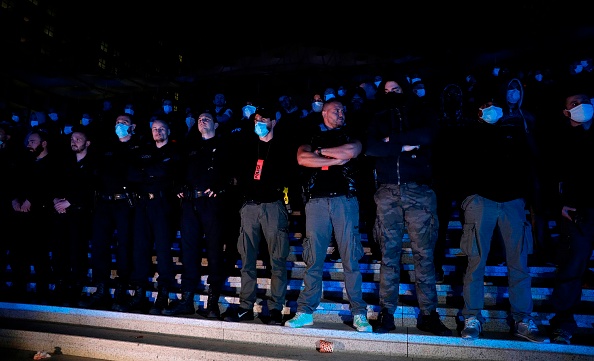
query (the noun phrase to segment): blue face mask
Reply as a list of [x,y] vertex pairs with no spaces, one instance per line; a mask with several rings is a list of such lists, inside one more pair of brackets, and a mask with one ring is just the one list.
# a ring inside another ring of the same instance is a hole
[[164,105],[163,108],[164,112],[167,114],[169,114],[172,110],[173,109],[172,106],[168,105]]
[[123,124],[120,123],[115,126],[115,131],[116,135],[120,138],[123,138],[129,135],[129,130],[130,126]]
[[414,91],[415,93],[418,97],[421,97],[425,96],[425,90],[424,88],[422,89],[417,89]]
[[269,132],[268,127],[267,129],[267,124],[262,122],[256,122],[255,127],[255,133],[260,137],[265,137]]
[[327,101],[333,98],[335,98],[335,95],[331,93],[327,94],[325,94],[325,101]]
[[536,81],[541,82],[543,80],[543,76],[542,74],[539,74],[535,75],[535,77]]
[[70,125],[66,125],[64,128],[63,133],[67,135],[72,133],[72,126]]
[[323,102],[319,101],[321,102],[313,102],[312,105],[312,110],[315,112],[321,112],[323,108]]
[[35,120],[31,121],[30,120],[31,127],[35,127],[39,125],[39,122]]
[[195,119],[192,117],[187,117],[186,120],[186,124],[188,128],[191,128],[195,123]]
[[88,126],[90,123],[90,119],[88,118],[82,118],[81,120],[81,124],[84,126]]
[[256,112],[256,107],[252,105],[247,105],[242,108],[242,110],[243,116],[247,119],[249,119],[250,116]]
[[125,110],[124,108],[124,112],[127,114],[133,115],[134,114],[134,110],[130,108],[126,108]]
[[507,91],[507,101],[512,104],[514,104],[518,103],[521,97],[520,91],[516,89],[511,89]]
[[19,121],[19,117],[15,115],[14,116],[13,114],[12,119],[14,122],[18,122]]
[[493,124],[497,122],[503,115],[503,113],[502,108],[495,106],[492,105],[482,110],[482,116],[481,118],[486,122],[490,124]]
[[340,90],[340,88],[338,91],[338,95],[341,96],[345,96],[346,92],[344,90]]
[[57,121],[58,119],[58,115],[55,113],[49,113],[48,116],[52,121]]

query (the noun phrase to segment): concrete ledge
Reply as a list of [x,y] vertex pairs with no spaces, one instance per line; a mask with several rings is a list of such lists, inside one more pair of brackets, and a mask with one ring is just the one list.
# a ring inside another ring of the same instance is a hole
[[[218,360],[229,359],[231,354],[241,356],[242,360],[266,360],[279,359],[277,355],[267,355],[266,349],[286,349],[296,356],[302,351],[315,351],[315,344],[323,339],[334,342],[335,355],[341,354],[348,355],[365,354],[365,359],[373,359],[377,356],[456,359],[461,360],[507,360],[511,359],[534,360],[592,360],[594,356],[594,347],[539,344],[509,339],[503,334],[495,334],[488,338],[469,341],[456,337],[441,337],[426,335],[412,327],[399,327],[395,332],[387,334],[358,333],[346,322],[322,322],[314,315],[315,325],[299,329],[264,325],[259,320],[237,323],[200,319],[194,316],[182,317],[173,317],[21,304],[0,303],[0,317],[8,321],[0,331],[0,343],[2,347],[51,350],[58,345],[69,354],[111,360],[153,360],[155,355],[160,355],[159,360],[206,359]],[[18,326],[27,322],[39,323],[44,331],[28,330]],[[76,335],[97,329],[98,336]],[[289,360],[306,358],[288,358],[284,354],[281,359]],[[106,338],[117,338],[118,333],[124,333],[119,340]],[[218,349],[217,341],[227,346]],[[205,348],[210,348],[207,354]]]

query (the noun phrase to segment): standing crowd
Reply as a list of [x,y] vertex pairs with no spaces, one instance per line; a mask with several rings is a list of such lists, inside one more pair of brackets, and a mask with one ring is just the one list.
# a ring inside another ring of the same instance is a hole
[[[334,245],[344,269],[344,285],[356,331],[384,333],[396,330],[394,314],[398,308],[403,240],[407,233],[413,254],[415,288],[419,311],[417,329],[441,336],[453,335],[438,313],[437,283],[442,282],[447,230],[452,212],[459,212],[462,225],[459,247],[468,260],[463,278],[462,338],[475,339],[482,335],[485,269],[491,252],[500,249],[507,269],[512,333],[530,341],[568,344],[577,327],[574,315],[580,301],[583,278],[587,275],[594,238],[594,181],[586,163],[594,155],[591,63],[585,59],[564,79],[549,83],[538,70],[527,76],[497,67],[485,75],[471,74],[460,82],[449,81],[439,86],[424,82],[422,76],[385,74],[357,84],[338,84],[311,95],[311,108],[300,106],[290,94],[281,94],[275,104],[246,101],[236,107],[227,105],[225,93],[215,94],[209,106],[191,107],[180,115],[170,99],[163,99],[157,111],[143,113],[129,103],[118,113],[107,100],[98,115],[85,113],[80,121],[65,119],[51,108],[46,119],[35,113],[26,121],[16,114],[0,123],[0,164],[4,181],[0,193],[2,264],[2,296],[8,300],[170,316],[198,313],[204,317],[234,322],[253,320],[257,289],[257,261],[264,253],[270,268],[270,293],[261,317],[267,323],[297,328],[314,324],[314,314],[321,301],[324,266],[329,245]],[[283,321],[288,282],[289,212],[297,210],[305,214],[303,257],[306,267],[294,317]],[[528,256],[533,254],[556,263],[557,270],[551,302],[555,312],[548,335],[534,318]],[[379,283],[380,311],[376,325],[369,324],[359,262],[364,255],[360,234],[364,230],[375,245],[374,256],[381,261]],[[240,259],[241,268],[240,304],[221,315],[218,303],[225,281]],[[179,231],[182,269],[180,283],[176,279],[171,246]],[[194,300],[203,274],[208,275],[206,307],[196,310]],[[548,231],[549,221],[557,221],[562,235],[554,241]],[[87,296],[82,291],[91,281],[96,291]],[[157,295],[152,303],[145,295],[156,286]],[[169,299],[179,288],[182,298]],[[156,280],[152,254],[156,255]]]

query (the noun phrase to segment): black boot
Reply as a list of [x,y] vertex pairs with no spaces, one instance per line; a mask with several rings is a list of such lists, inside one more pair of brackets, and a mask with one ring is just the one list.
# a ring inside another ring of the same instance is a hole
[[42,305],[51,305],[52,296],[52,292],[50,291],[49,284],[44,282],[43,283],[39,282],[37,282],[35,287],[34,296],[32,303]]
[[168,306],[169,296],[169,291],[167,287],[160,287],[156,298],[154,302],[149,311],[149,314],[154,315],[161,315],[163,310]]
[[208,298],[207,303],[205,309],[197,309],[196,313],[204,317],[211,319],[220,319],[220,315],[219,302],[220,292],[213,291],[212,289],[208,289]]
[[111,302],[111,296],[108,289],[104,283],[98,283],[96,286],[96,290],[91,296],[86,299],[83,299],[78,302],[78,306],[82,308],[93,309],[108,309]]
[[126,291],[124,297],[119,300],[114,301],[112,308],[113,311],[121,312],[125,312],[140,311],[146,312],[145,306],[147,305],[146,294],[144,287],[140,286],[136,286],[132,289],[134,290],[134,295],[130,295]]
[[182,314],[189,315],[195,313],[194,300],[194,292],[187,291],[182,293],[182,297],[181,300],[175,300],[170,303],[167,307],[163,309],[162,314],[165,315],[170,316]]

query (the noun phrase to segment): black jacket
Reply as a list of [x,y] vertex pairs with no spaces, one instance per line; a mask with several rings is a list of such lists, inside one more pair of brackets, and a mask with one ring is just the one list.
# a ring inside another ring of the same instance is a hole
[[[437,114],[428,107],[420,104],[416,105],[403,99],[390,103],[386,103],[384,109],[375,114],[367,130],[367,134],[365,154],[376,158],[377,184],[400,184],[411,182],[432,185],[432,169],[431,162],[433,143],[437,133]],[[402,151],[403,145],[419,145],[418,149],[411,151]]]

